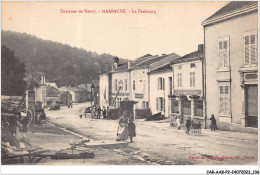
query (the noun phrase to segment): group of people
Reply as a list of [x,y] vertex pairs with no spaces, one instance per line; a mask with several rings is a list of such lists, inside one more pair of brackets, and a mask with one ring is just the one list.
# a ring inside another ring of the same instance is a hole
[[[211,124],[210,125],[211,131],[215,130],[214,131],[218,129],[217,126],[216,120],[213,114],[212,113],[210,120],[211,120]],[[175,120],[176,120],[177,128],[179,131],[181,127],[181,125],[182,115],[178,114],[180,115],[176,115]],[[189,133],[190,129],[192,125],[192,121],[190,118],[186,120],[186,133]]]
[[91,108],[91,112],[92,118],[95,118],[100,119],[101,115],[102,112],[102,114],[104,119],[108,118],[107,117],[107,112],[109,109],[109,107],[107,107],[107,110],[104,106],[102,110],[99,105],[96,109],[96,106],[94,106]]
[[136,135],[136,127],[134,123],[133,122],[133,117],[130,117],[128,112],[126,111],[124,111],[123,116],[120,117],[118,123],[119,125],[117,131],[117,139],[115,140],[120,141],[127,141],[129,136],[130,140],[131,144],[133,141],[133,137],[137,136]]

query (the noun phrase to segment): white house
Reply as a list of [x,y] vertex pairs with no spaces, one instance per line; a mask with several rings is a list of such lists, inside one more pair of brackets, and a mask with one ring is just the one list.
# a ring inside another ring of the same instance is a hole
[[194,52],[188,54],[175,60],[171,63],[173,72],[173,90],[172,95],[169,96],[170,101],[171,114],[180,114],[183,116],[182,123],[185,124],[187,118],[191,118],[193,121],[198,120],[201,122],[204,122],[203,104],[204,100],[203,83],[203,77],[202,73],[204,56],[203,55],[203,44],[198,45],[198,50]]
[[181,56],[174,54],[171,54],[165,58],[159,61],[154,63],[150,66],[150,70],[152,70],[148,73],[149,77],[149,83],[150,81],[149,90],[149,94],[150,107],[152,114],[155,114],[161,112],[161,114],[167,117],[169,116],[169,112],[170,108],[168,97],[170,95],[172,95],[173,87],[172,88],[173,82],[173,75],[172,68],[170,63],[176,59],[177,59]]
[[147,109],[150,107],[149,98],[150,93],[149,92],[149,87],[150,85],[148,75],[147,73],[150,71],[150,67],[149,66],[153,63],[162,59],[166,57],[166,55],[162,55],[164,56],[153,56],[149,57],[144,61],[138,64],[137,64],[131,68],[131,81],[132,85],[131,94],[131,99],[137,102],[139,102],[138,103],[134,105],[134,109]]
[[111,77],[110,73],[104,73],[99,76],[99,87],[100,93],[99,91],[100,97],[99,95],[100,99],[100,104],[101,108],[109,106],[110,90],[109,82],[110,80],[110,75]]

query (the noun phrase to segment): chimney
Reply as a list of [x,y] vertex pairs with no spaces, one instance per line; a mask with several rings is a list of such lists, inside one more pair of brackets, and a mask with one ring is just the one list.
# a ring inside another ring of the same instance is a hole
[[128,69],[130,69],[131,65],[131,63],[132,62],[128,61]]
[[204,44],[203,46],[203,44],[199,44],[198,47],[198,51],[203,51]]
[[119,60],[119,58],[118,57],[114,57],[113,59],[114,63],[112,66],[112,71],[116,70],[118,66]]
[[41,78],[41,84],[45,84],[45,75],[42,75]]

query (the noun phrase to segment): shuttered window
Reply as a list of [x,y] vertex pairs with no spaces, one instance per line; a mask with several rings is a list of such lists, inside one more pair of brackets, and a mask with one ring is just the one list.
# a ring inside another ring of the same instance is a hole
[[223,115],[230,115],[230,88],[227,84],[226,86],[219,86],[220,97],[219,102],[219,113]]
[[182,87],[182,73],[178,73],[177,75],[178,81],[178,87]]
[[190,72],[190,87],[195,87],[195,72]]
[[165,85],[165,81],[164,78],[160,77],[158,79],[158,83],[157,84],[158,90],[164,90],[164,86],[165,86],[164,83]]
[[257,35],[257,31],[252,31],[244,34],[244,62],[245,66],[256,66],[257,64]]
[[218,44],[218,55],[219,69],[227,67],[229,67],[229,37],[226,37],[219,39]]
[[159,111],[164,111],[164,98],[160,97],[159,97],[157,98],[156,99],[156,110]]
[[125,79],[125,90],[126,92],[128,88],[127,85],[127,79]]

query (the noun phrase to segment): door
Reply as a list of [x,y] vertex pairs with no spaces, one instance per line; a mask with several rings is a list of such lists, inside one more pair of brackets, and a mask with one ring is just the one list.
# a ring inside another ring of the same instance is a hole
[[258,127],[258,89],[257,85],[248,85],[246,89],[246,126],[249,127]]

